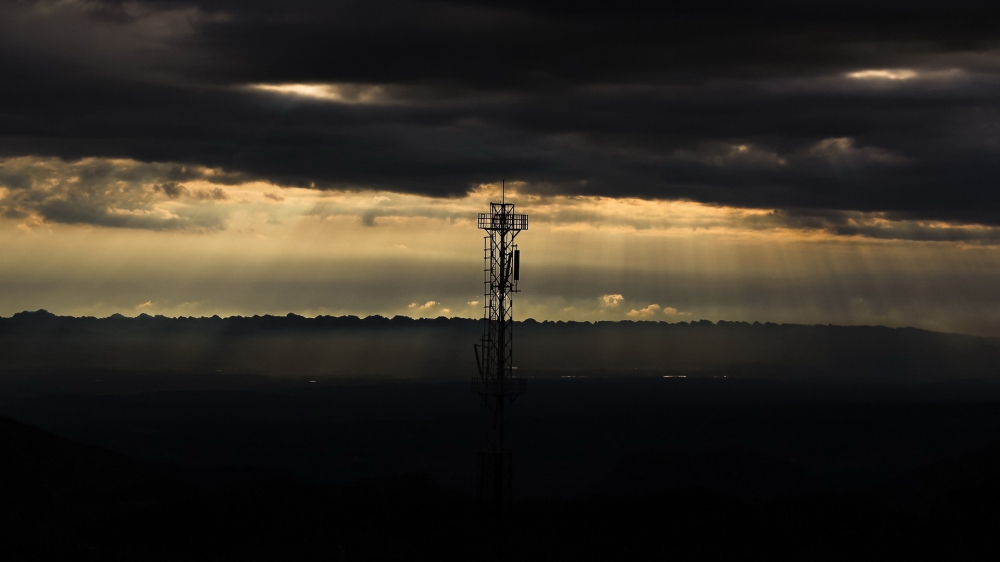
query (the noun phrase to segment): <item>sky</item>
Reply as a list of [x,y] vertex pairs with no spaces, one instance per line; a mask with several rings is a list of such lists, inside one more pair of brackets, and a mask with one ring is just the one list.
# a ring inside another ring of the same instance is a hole
[[358,314],[479,317],[482,310],[482,235],[473,222],[506,183],[508,201],[530,217],[530,229],[519,236],[523,276],[514,317],[559,320],[724,320],[909,326],[1000,337],[1000,59],[1000,32],[987,2],[876,2],[637,3],[519,2],[156,1],[0,0],[0,316],[40,308],[71,315]]

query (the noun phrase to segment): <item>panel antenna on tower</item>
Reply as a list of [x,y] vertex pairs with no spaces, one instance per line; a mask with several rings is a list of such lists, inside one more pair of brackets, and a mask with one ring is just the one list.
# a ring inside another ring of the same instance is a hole
[[479,377],[472,380],[473,391],[481,396],[483,405],[483,444],[478,456],[478,485],[480,501],[496,514],[502,513],[512,500],[512,468],[507,429],[511,403],[526,390],[526,380],[514,378],[512,360],[513,294],[519,292],[517,286],[520,275],[520,254],[514,241],[518,233],[528,228],[528,215],[514,213],[514,205],[505,203],[505,193],[501,203],[490,203],[490,213],[479,213],[478,227],[486,231],[484,251],[485,294],[482,338],[475,348]]

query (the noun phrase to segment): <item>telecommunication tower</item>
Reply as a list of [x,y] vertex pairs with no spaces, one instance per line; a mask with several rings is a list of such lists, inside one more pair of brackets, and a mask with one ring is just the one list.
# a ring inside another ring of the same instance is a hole
[[512,402],[526,390],[526,380],[513,377],[512,355],[513,294],[518,292],[520,254],[514,241],[518,233],[528,228],[528,215],[514,213],[514,205],[505,203],[503,191],[501,203],[490,203],[490,213],[479,213],[477,227],[486,231],[484,250],[484,282],[485,288],[483,332],[480,342],[474,346],[480,378],[472,380],[472,391],[480,395],[483,405],[483,448],[478,454],[478,485],[480,499],[484,506],[497,514],[501,514],[512,499],[512,476],[511,453],[508,447],[507,423]]

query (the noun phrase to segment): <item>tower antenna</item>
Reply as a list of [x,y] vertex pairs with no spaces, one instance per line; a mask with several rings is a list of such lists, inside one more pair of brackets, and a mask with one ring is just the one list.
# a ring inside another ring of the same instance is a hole
[[472,390],[481,397],[483,406],[482,448],[478,455],[478,482],[479,496],[483,506],[499,516],[512,501],[512,466],[506,426],[512,402],[526,391],[526,380],[513,377],[512,355],[513,294],[518,292],[520,254],[514,240],[519,232],[528,228],[528,215],[514,213],[514,204],[505,204],[505,176],[502,182],[502,203],[490,203],[490,212],[478,214],[478,227],[488,233],[484,238],[484,302],[483,333],[479,343],[474,346],[479,377],[472,380]]

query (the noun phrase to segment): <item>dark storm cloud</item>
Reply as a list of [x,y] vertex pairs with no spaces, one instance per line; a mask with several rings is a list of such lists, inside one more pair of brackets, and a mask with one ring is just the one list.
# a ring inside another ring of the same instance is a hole
[[30,221],[34,219],[52,223],[93,225],[116,228],[135,228],[153,230],[217,230],[224,227],[225,213],[209,205],[177,205],[171,210],[160,207],[159,202],[178,199],[199,202],[208,202],[226,199],[226,192],[220,187],[189,189],[173,181],[162,182],[162,178],[199,179],[206,177],[205,172],[177,165],[149,164],[90,159],[69,163],[54,159],[46,160],[27,157],[0,161],[0,217]]
[[810,210],[778,210],[768,215],[744,219],[746,225],[752,228],[768,229],[777,227],[805,230],[819,230],[839,236],[858,236],[866,238],[886,240],[905,240],[931,242],[958,242],[982,244],[997,244],[1000,240],[1000,229],[975,225],[955,226],[947,223],[915,221],[897,213],[862,213],[850,211]]
[[[689,199],[712,203],[778,209],[795,215],[814,210],[888,213],[900,218],[1000,225],[1000,34],[986,2],[955,2],[926,7],[907,3],[842,2],[827,6],[772,2],[731,4],[702,2],[680,7],[665,3],[437,2],[112,2],[18,2],[0,7],[0,69],[6,78],[0,93],[0,154],[56,156],[67,159],[100,156],[207,166],[284,185],[384,189],[441,196],[460,195],[474,185],[508,175],[533,192]],[[252,89],[252,84],[342,84],[340,102]],[[854,225],[826,223],[830,232],[878,236]],[[864,70],[887,70],[891,73],[848,75]]]

